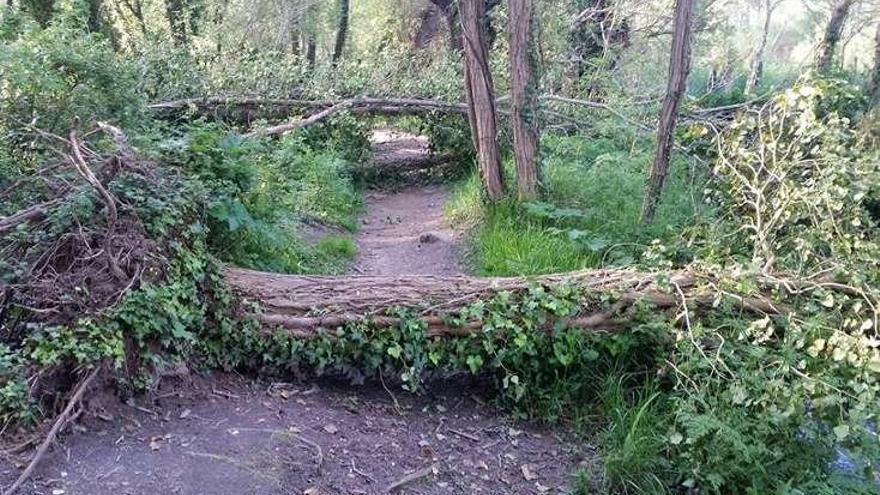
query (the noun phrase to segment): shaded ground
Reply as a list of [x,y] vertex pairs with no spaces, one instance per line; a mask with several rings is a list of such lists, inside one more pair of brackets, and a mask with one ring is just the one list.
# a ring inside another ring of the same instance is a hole
[[[113,401],[99,416],[91,415],[51,453],[22,493],[115,495],[136,494],[363,494],[386,493],[389,487],[418,475],[392,492],[418,494],[479,493],[566,493],[569,472],[579,459],[557,434],[510,422],[478,398],[479,388],[450,383],[435,387],[433,398],[400,393],[395,398],[380,386],[353,387],[327,382],[294,385],[258,383],[234,377],[223,378],[163,387],[152,399],[142,398],[126,405]],[[8,464],[0,466],[0,480],[7,484],[15,473]]]
[[443,218],[443,207],[448,193],[443,186],[432,185],[406,189],[393,192],[372,191],[366,195],[367,211],[362,219],[357,239],[359,253],[353,270],[358,273],[372,275],[428,274],[451,275],[462,273],[456,250],[456,244],[460,235],[445,225]]
[[[394,275],[417,274],[451,275],[463,273],[457,253],[456,245],[461,235],[446,225],[443,218],[443,210],[447,197],[446,187],[439,185],[424,185],[392,191],[376,190],[366,193],[366,213],[361,219],[357,239],[359,255],[352,270],[358,273],[372,275]],[[416,161],[428,155],[429,144],[425,138],[391,130],[377,130],[372,137],[376,164]]]
[[[226,375],[204,378],[186,375],[182,378],[165,379],[153,394],[124,404],[112,397],[90,400],[73,432],[62,436],[20,494],[142,495],[153,494],[299,494],[308,495],[400,493],[411,494],[525,494],[568,493],[569,474],[581,460],[576,444],[552,432],[511,421],[479,398],[486,390],[469,377],[434,385],[428,395],[416,396],[376,384],[357,387],[325,381],[295,384],[259,382]],[[435,185],[390,192],[372,191],[366,197],[367,207],[357,239],[360,253],[352,270],[369,275],[454,274],[463,272],[456,256],[457,234],[442,223],[442,212],[447,190]],[[403,155],[426,152],[423,140],[405,135],[402,142],[378,144]],[[8,486],[20,472],[14,457],[0,458],[0,486]]]

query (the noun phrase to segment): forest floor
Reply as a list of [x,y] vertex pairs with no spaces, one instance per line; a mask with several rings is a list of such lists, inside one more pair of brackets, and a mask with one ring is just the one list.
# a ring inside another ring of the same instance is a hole
[[[594,458],[589,448],[580,445],[563,430],[552,430],[514,420],[485,402],[486,385],[469,375],[431,384],[425,394],[413,395],[375,383],[358,386],[327,379],[293,383],[274,383],[225,374],[203,376],[185,372],[163,379],[153,393],[123,403],[110,396],[91,398],[73,432],[62,437],[20,494],[142,495],[151,494],[300,494],[307,495],[399,493],[404,494],[568,494],[569,476],[579,462]],[[445,225],[442,217],[447,191],[440,185],[424,185],[392,191],[369,191],[357,239],[359,253],[352,272],[373,275],[430,274],[450,275],[464,272],[458,256],[459,233]],[[19,474],[13,458],[0,459],[0,486],[6,486]],[[418,155],[422,142],[403,136],[409,141],[391,144],[399,152]]]

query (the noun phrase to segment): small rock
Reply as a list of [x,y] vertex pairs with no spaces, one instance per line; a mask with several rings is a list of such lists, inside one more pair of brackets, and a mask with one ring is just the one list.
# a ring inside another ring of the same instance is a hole
[[521,469],[524,479],[527,481],[532,481],[537,479],[537,475],[531,470],[531,466],[527,464],[521,465]]
[[187,408],[188,409],[184,409],[179,415],[180,420],[181,419],[185,419],[191,415],[191,410]]
[[338,429],[335,425],[331,424],[326,424],[328,425],[324,425],[322,429],[326,432],[330,434],[336,434],[338,431]]
[[433,233],[430,232],[422,234],[419,238],[419,243],[424,244],[430,244],[439,241],[439,237]]

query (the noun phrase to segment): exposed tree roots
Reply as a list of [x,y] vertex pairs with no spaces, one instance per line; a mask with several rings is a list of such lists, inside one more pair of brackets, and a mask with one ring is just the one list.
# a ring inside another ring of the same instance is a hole
[[[137,174],[149,181],[154,179],[151,165],[139,162],[120,129],[100,123],[98,129],[112,138],[117,148],[112,153],[100,154],[90,149],[76,129],[64,137],[41,133],[66,145],[51,176],[34,179],[50,183],[49,192],[36,203],[6,217],[0,218],[0,237],[3,256],[15,260],[24,274],[8,285],[0,284],[0,317],[9,313],[3,310],[9,305],[25,309],[28,316],[53,324],[64,324],[115,304],[128,289],[135,288],[146,271],[160,272],[164,259],[154,242],[150,240],[135,212],[112,193],[109,184],[122,172]],[[49,218],[56,225],[62,225],[67,230],[36,244],[30,237],[19,238],[15,234],[18,227],[28,223],[31,228],[40,228]],[[97,202],[95,218],[80,218],[72,204],[90,194]],[[6,321],[6,328],[13,329],[20,325]]]

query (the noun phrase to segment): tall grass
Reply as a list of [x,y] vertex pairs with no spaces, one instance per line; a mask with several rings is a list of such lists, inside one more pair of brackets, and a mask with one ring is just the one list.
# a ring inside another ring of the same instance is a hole
[[[620,138],[590,138],[547,135],[542,144],[544,193],[541,202],[523,205],[511,201],[484,208],[479,178],[473,175],[455,186],[446,213],[449,222],[471,228],[469,259],[475,272],[482,275],[528,275],[567,271],[607,265],[632,263],[654,239],[671,240],[679,237],[682,228],[695,222],[700,214],[700,198],[705,170],[680,157],[673,161],[655,221],[647,228],[639,222],[646,168],[651,160],[651,141],[638,137],[622,142]],[[506,163],[506,174],[512,183],[512,163]]]

